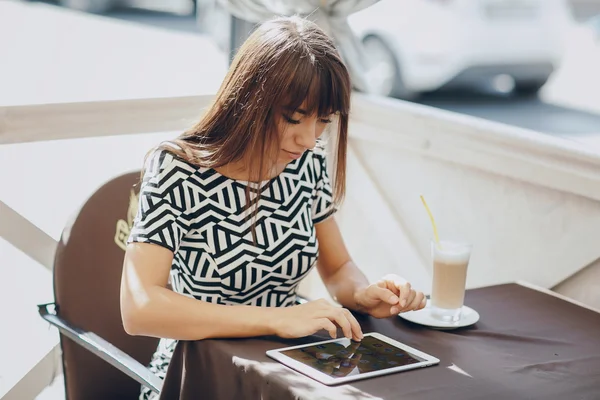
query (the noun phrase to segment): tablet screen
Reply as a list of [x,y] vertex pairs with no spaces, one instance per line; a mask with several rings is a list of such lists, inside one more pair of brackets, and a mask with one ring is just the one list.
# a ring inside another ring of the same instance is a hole
[[337,341],[294,349],[281,351],[281,353],[295,360],[313,368],[327,375],[336,378],[364,374],[370,372],[384,370],[390,368],[418,363],[426,360],[422,358],[372,336],[365,336],[361,342],[355,342],[345,338]]

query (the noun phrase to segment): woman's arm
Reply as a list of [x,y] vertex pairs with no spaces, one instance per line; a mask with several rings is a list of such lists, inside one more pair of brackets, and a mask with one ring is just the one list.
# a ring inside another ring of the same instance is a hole
[[318,271],[332,298],[345,307],[359,312],[361,307],[356,302],[355,297],[355,293],[369,286],[367,278],[352,260],[345,245],[339,228],[334,218],[331,217],[326,220],[315,225],[319,248]]
[[270,325],[272,309],[248,306],[230,306],[207,303],[173,292],[166,287],[173,257],[173,253],[168,249],[157,245],[144,243],[130,243],[127,248],[124,262],[120,297],[122,318],[126,332],[132,335],[139,335],[170,338],[182,340],[193,340],[222,337],[245,337],[275,334],[274,330]]
[[190,184],[187,179],[196,171],[189,164],[164,151],[158,151],[147,159],[137,212],[130,235],[124,261],[120,297],[122,319],[125,330],[130,334],[184,340],[196,340],[208,338],[233,338],[275,334],[284,337],[300,337],[312,334],[321,329],[327,329],[334,338],[336,334],[336,325],[341,327],[347,337],[360,338],[362,334],[358,323],[351,313],[324,301],[314,301],[298,306],[282,308],[277,307],[235,306],[213,304],[176,293],[166,288],[173,259],[173,252],[179,248],[182,239],[187,233],[193,221],[189,214],[191,205],[186,203],[187,196],[181,195],[187,192]]
[[332,337],[336,337],[337,326],[341,327],[346,337],[358,340],[362,339],[362,332],[357,321],[348,311],[322,300],[315,300],[299,306],[281,308],[277,307],[238,306],[220,305],[205,302],[176,293],[166,288],[173,257],[173,253],[168,249],[158,245],[145,243],[130,243],[127,248],[124,263],[120,298],[122,319],[125,330],[128,334],[183,340],[199,340],[209,338],[230,338],[275,335],[287,338],[304,337],[325,328]]
[[370,284],[365,276],[351,259],[334,218],[328,219],[315,225],[320,248],[320,254],[318,264],[319,273],[331,296],[344,307],[360,312],[365,312],[375,317],[381,318],[395,315],[401,312],[423,308],[426,301],[423,294],[412,289],[410,283],[403,281],[399,276],[394,279],[383,279],[375,284]]

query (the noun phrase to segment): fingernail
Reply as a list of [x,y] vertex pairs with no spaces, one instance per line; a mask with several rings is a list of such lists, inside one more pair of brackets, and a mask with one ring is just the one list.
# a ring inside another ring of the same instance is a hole
[[406,299],[402,299],[400,303],[401,307],[405,307],[406,305]]
[[397,300],[399,300],[397,296],[394,295],[390,297],[390,301],[391,303],[395,303],[399,301]]
[[395,307],[394,306],[391,310],[391,314],[397,314],[399,313],[399,309]]

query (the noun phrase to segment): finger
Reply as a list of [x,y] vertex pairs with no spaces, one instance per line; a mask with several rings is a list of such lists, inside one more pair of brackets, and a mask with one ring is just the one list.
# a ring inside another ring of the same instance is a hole
[[412,310],[411,309],[411,305],[415,299],[417,295],[417,293],[415,290],[411,289],[406,301],[406,305],[403,310],[404,311]]
[[399,287],[400,292],[399,301],[400,307],[404,308],[407,304],[408,296],[410,295],[411,291],[411,286],[409,282],[406,282],[406,283],[400,286]]
[[386,288],[396,295],[396,296],[400,296],[400,288],[404,282],[402,283],[398,282],[394,280],[388,280],[390,279],[386,280],[382,280],[382,285],[379,286],[385,288]]
[[334,340],[337,336],[337,329],[336,327],[329,319],[325,318],[321,318],[317,320],[318,324],[318,326],[316,330],[323,329],[327,331]]
[[427,301],[428,300],[427,297],[424,296],[424,297],[420,306],[419,309],[422,309],[426,307]]
[[415,296],[411,302],[409,304],[407,308],[409,310],[417,310],[421,308],[421,304],[423,303],[424,294],[421,292],[416,292]]
[[363,335],[361,326],[360,325],[354,316],[349,310],[345,309],[343,309],[346,316],[351,325],[352,337],[355,341],[359,341],[363,339]]
[[386,288],[388,287],[388,283],[387,281],[382,279],[383,280],[381,280],[377,282],[377,286],[382,288]]
[[332,321],[336,323],[342,330],[345,337],[349,339],[353,337],[352,331],[352,327],[343,309],[339,307],[332,307],[329,311],[328,318]]
[[385,281],[381,281],[381,283],[380,287],[387,289],[393,293],[397,296],[401,295],[400,294],[398,287],[395,282],[388,280],[383,280]]
[[399,301],[398,296],[392,291],[386,288],[378,286],[370,286],[367,292],[374,298],[385,302],[391,305],[397,305]]

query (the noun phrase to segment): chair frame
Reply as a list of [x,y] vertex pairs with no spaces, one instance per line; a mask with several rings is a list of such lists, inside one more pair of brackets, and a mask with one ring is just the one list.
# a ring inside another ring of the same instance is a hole
[[[59,307],[54,303],[38,304],[38,311],[41,317],[55,327],[65,336],[92,353],[110,364],[139,383],[149,388],[155,393],[160,394],[163,384],[163,380],[155,375],[145,366],[132,357],[93,332],[86,331],[77,327],[60,317],[59,312]],[[301,305],[309,301],[303,296],[297,295],[296,303]]]
[[38,305],[38,311],[41,317],[52,325],[59,329],[60,333],[62,334],[118,369],[141,384],[149,388],[154,392],[160,394],[164,382],[146,367],[132,357],[93,332],[89,332],[81,329],[71,324],[60,317],[58,308],[55,303],[44,304]]

